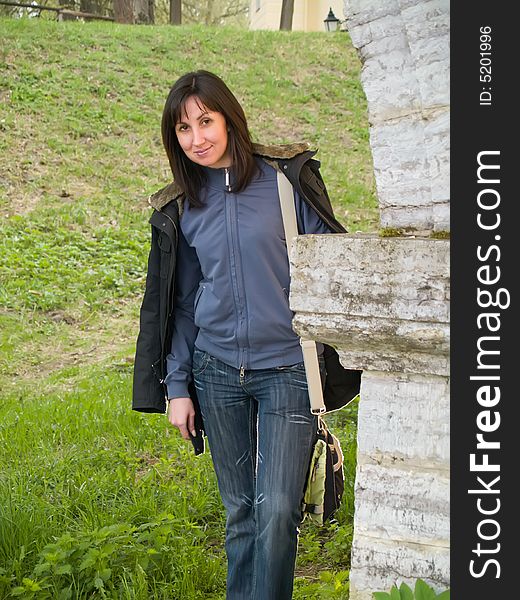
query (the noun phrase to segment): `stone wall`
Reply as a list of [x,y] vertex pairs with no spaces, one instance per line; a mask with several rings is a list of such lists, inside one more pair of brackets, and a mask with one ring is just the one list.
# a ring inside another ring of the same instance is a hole
[[348,235],[302,236],[297,239],[292,252],[291,308],[296,312],[293,326],[303,338],[322,340],[337,347],[343,365],[364,370],[359,408],[357,471],[356,475],[354,540],[351,575],[351,600],[372,600],[371,592],[388,590],[395,581],[413,584],[419,576],[438,589],[448,587],[449,580],[449,241],[412,238],[381,238],[374,235]]
[[449,0],[345,0],[345,12],[349,32],[363,64],[362,82],[369,106],[370,137],[381,215],[381,226],[421,231],[449,230]]

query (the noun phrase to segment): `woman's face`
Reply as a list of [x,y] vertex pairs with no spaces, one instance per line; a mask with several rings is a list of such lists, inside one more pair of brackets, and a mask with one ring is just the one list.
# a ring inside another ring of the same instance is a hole
[[228,135],[226,121],[222,113],[209,111],[196,96],[191,96],[186,102],[181,120],[175,125],[175,131],[181,148],[190,160],[200,165],[213,168],[231,167],[231,159],[228,148]]

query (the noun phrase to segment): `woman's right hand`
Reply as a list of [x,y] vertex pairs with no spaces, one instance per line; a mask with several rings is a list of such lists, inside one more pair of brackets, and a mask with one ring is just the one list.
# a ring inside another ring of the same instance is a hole
[[190,437],[189,431],[194,438],[196,434],[195,425],[195,412],[192,400],[188,397],[181,397],[169,399],[168,412],[168,421],[174,426],[178,428],[183,438],[189,441]]

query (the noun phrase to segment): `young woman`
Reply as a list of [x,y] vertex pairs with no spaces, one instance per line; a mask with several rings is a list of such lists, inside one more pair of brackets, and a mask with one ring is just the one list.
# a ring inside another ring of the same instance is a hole
[[[303,492],[317,423],[310,410],[306,378],[299,338],[291,328],[293,314],[289,306],[289,265],[275,171],[282,168],[294,185],[294,199],[300,233],[327,233],[345,231],[334,217],[317,165],[306,145],[264,146],[252,144],[244,111],[224,82],[211,72],[199,71],[183,75],[171,88],[162,115],[162,137],[175,182],[151,197],[159,215],[157,245],[175,254],[172,270],[160,264],[161,276],[173,278],[172,305],[166,310],[153,309],[153,300],[168,295],[164,292],[153,294],[150,271],[141,319],[168,318],[160,338],[168,340],[168,354],[164,356],[164,378],[159,377],[167,392],[169,420],[186,439],[197,437],[197,416],[202,419],[226,512],[227,600],[282,600],[291,599]],[[174,205],[176,250],[160,239],[169,224],[163,216]],[[155,410],[135,400],[141,388],[134,382],[134,409]]]

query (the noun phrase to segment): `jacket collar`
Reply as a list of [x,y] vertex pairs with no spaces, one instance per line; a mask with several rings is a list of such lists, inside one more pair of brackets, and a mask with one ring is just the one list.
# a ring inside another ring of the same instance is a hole
[[310,148],[308,143],[304,142],[302,143],[283,144],[273,145],[253,144],[253,154],[269,159],[290,159],[305,152],[309,151]]
[[172,200],[180,198],[183,192],[173,180],[172,182],[150,195],[148,199],[148,204],[156,210],[160,210],[167,204]]
[[[291,159],[310,150],[309,144],[305,143],[280,144],[274,145],[253,144],[253,154],[258,155],[271,165],[274,160]],[[172,182],[150,195],[148,202],[150,206],[157,210],[161,210],[168,203],[173,200],[180,200],[183,192],[173,180]]]

